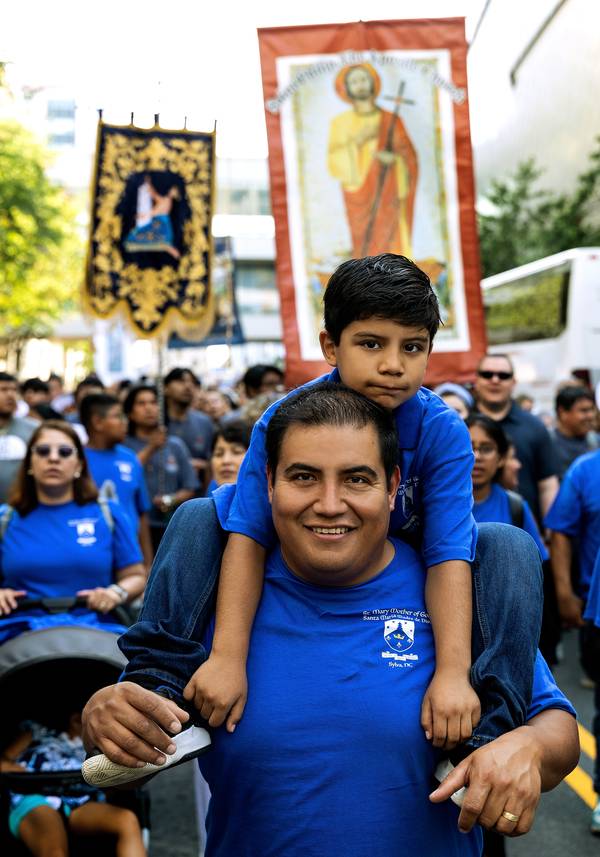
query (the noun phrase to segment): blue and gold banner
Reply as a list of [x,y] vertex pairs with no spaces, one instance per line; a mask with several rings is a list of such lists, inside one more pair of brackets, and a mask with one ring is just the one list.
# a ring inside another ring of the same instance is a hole
[[157,126],[151,129],[109,125],[100,121],[93,183],[90,234],[85,287],[85,306],[93,314],[104,319],[121,310],[138,335],[145,337],[176,331],[201,338],[211,329],[214,318],[214,302],[211,287],[211,224],[214,181],[215,133],[164,130]]

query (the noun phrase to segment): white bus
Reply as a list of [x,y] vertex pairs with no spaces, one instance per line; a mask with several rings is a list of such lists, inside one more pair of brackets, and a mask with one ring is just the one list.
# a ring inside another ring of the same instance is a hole
[[552,411],[557,384],[574,376],[584,379],[594,387],[600,382],[600,246],[568,250],[484,279],[481,283],[485,313],[489,353],[507,353],[514,363],[519,392],[532,394],[538,409]]

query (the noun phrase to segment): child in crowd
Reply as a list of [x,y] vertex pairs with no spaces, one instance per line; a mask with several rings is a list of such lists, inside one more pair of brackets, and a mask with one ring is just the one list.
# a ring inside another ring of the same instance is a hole
[[[394,413],[399,439],[400,486],[389,532],[419,548],[427,571],[426,600],[435,640],[436,672],[422,702],[422,726],[435,746],[448,750],[469,739],[471,749],[524,722],[531,689],[538,634],[518,651],[520,670],[503,672],[501,683],[488,680],[491,660],[510,639],[474,640],[474,652],[488,645],[484,667],[471,672],[472,579],[470,564],[475,558],[477,531],[472,515],[472,452],[468,432],[460,417],[422,384],[440,319],[438,303],[428,277],[412,261],[392,253],[344,262],[331,277],[324,296],[325,328],[319,336],[324,357],[333,370],[327,379],[344,383]],[[257,423],[235,489],[222,488],[198,510],[198,538],[205,567],[186,574],[180,546],[168,538],[156,559],[140,622],[126,633],[119,644],[129,660],[123,678],[194,706],[211,727],[225,722],[232,732],[243,713],[247,691],[245,665],[252,623],[260,597],[265,556],[275,541],[267,492],[265,438],[268,421],[280,403],[273,404]],[[489,530],[480,534],[475,591],[486,593],[481,579],[486,569],[497,576],[515,574],[513,559],[503,560],[505,534]],[[209,659],[201,643],[212,606],[210,596],[221,566],[215,632]],[[135,770],[114,764],[115,783],[146,776],[155,764]],[[480,719],[480,702],[470,683],[471,676],[478,687],[487,688],[480,734],[472,734]],[[514,599],[514,609],[537,612],[534,581],[529,599]],[[509,595],[501,605],[478,604],[478,613],[501,606],[503,622]],[[223,532],[230,533],[221,563]],[[521,588],[528,570],[519,569]],[[157,753],[157,765],[166,763],[164,755]],[[527,628],[537,626],[527,616]]]
[[[74,835],[89,837],[103,835],[110,836],[116,844],[116,857],[145,857],[146,853],[138,820],[132,811],[107,804],[103,793],[93,788],[81,786],[77,796],[51,796],[12,793],[8,825],[14,837],[21,840],[33,856],[50,854],[60,857],[69,855],[67,830]],[[0,759],[0,772],[34,772],[79,770],[86,755],[81,738],[81,713],[72,713],[62,729],[54,729],[32,721],[23,722],[18,735],[2,753]]]

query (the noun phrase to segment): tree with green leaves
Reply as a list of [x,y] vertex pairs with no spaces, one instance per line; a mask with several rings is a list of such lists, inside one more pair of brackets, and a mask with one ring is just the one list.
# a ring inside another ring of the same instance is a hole
[[70,309],[75,308],[83,269],[82,242],[77,233],[74,208],[65,191],[50,180],[46,173],[49,155],[28,131],[15,122],[0,122],[0,343],[5,359],[12,353],[18,356],[25,340],[48,335],[54,322]]
[[491,209],[491,214],[478,214],[478,222],[483,276],[488,276],[561,251],[575,247],[600,245],[600,136],[596,142],[596,148],[591,152],[587,169],[578,176],[574,190],[568,193],[559,193],[539,188],[538,182],[543,173],[531,159],[520,164],[509,179],[493,181],[487,199]]

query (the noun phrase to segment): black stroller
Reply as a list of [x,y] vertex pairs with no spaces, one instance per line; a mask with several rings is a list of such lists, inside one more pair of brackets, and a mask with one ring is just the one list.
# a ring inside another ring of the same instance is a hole
[[[55,626],[23,633],[0,645],[0,751],[7,747],[16,734],[19,724],[26,720],[35,720],[47,726],[53,726],[57,713],[64,708],[64,700],[75,688],[83,701],[100,688],[116,682],[126,661],[117,646],[118,634],[83,625]],[[0,854],[10,857],[21,857],[29,852],[9,833],[8,824],[11,791],[21,794],[35,794],[64,796],[81,794],[83,782],[79,771],[57,771],[40,773],[0,773]],[[134,810],[139,820],[147,848],[149,837],[149,797],[139,789],[134,791],[106,792],[108,802]],[[18,611],[37,609],[56,614],[68,612],[83,605],[80,598],[22,599],[19,604]],[[103,837],[69,842],[71,855],[110,854],[110,843]],[[126,611],[118,608],[112,615],[116,622],[129,625],[131,620]]]

